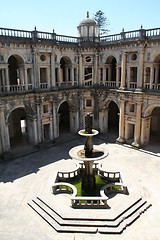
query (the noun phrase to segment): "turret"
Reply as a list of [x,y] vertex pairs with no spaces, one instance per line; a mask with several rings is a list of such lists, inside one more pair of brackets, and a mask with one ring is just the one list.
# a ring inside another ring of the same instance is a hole
[[88,42],[86,41],[93,42],[97,42],[99,41],[99,37],[98,35],[99,31],[98,26],[94,20],[89,18],[89,12],[87,12],[87,16],[86,19],[82,20],[77,28],[78,29],[78,33],[80,38],[80,41],[84,42],[84,41]]

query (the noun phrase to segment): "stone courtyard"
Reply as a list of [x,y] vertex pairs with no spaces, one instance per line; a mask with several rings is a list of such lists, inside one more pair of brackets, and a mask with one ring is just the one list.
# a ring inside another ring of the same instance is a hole
[[[129,194],[134,194],[136,198],[143,196],[152,206],[134,222],[124,230],[122,234],[114,235],[106,235],[98,233],[94,234],[72,233],[58,233],[27,205],[36,195],[46,195],[53,183],[54,176],[58,170],[71,170],[74,164],[69,158],[68,152],[73,147],[82,144],[83,140],[75,135],[71,135],[68,139],[55,143],[45,148],[37,149],[32,148],[32,152],[24,154],[25,149],[20,150],[23,156],[17,157],[9,161],[0,161],[0,239],[3,240],[35,240],[48,240],[52,239],[59,240],[71,240],[110,239],[125,240],[129,239],[152,240],[158,240],[160,232],[159,226],[160,218],[160,204],[159,199],[160,195],[159,191],[160,187],[160,161],[158,148],[153,152],[149,152],[141,150],[136,150],[126,145],[119,145],[108,141],[107,148],[109,152],[109,156],[103,160],[103,167],[109,171],[121,171],[126,184],[128,188]],[[67,193],[63,196],[57,195],[57,205],[68,216],[74,211],[69,207],[70,197]],[[110,200],[119,206],[124,204],[124,199],[121,194],[118,194]],[[107,139],[103,136],[99,136],[94,139],[95,144],[107,143]],[[84,209],[88,217],[93,214],[97,215],[98,209],[90,211],[90,209]],[[105,213],[109,215],[108,209],[105,209]],[[65,205],[62,201],[62,198],[65,199]]]

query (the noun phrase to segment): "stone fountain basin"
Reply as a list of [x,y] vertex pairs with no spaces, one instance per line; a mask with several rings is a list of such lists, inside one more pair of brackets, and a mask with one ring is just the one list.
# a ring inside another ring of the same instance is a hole
[[92,133],[88,134],[90,133],[86,133],[85,129],[81,130],[77,133],[80,135],[86,137],[91,137],[95,136],[100,132],[96,131],[98,130],[92,129]]
[[84,145],[80,145],[73,148],[69,151],[69,154],[71,158],[77,160],[85,162],[90,161],[88,162],[94,161],[92,162],[96,161],[101,160],[108,156],[109,153],[107,149],[107,144],[103,143],[104,144],[97,145],[93,145],[93,157],[89,158],[86,158],[85,156],[84,149]]

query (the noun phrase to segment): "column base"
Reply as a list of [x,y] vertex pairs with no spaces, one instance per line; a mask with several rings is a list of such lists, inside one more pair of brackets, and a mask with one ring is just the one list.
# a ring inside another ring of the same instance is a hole
[[13,158],[13,154],[12,156],[11,152],[4,152],[2,155],[3,160],[8,161],[6,160],[11,160]]
[[139,149],[140,147],[140,145],[135,141],[131,144],[134,148]]
[[124,139],[122,137],[118,137],[116,140],[116,143],[121,144],[125,143],[124,142]]

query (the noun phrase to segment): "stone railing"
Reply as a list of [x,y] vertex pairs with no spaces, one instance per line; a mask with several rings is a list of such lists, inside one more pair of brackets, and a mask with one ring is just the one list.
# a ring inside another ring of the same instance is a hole
[[57,179],[60,180],[65,179],[69,179],[74,178],[79,175],[80,171],[80,169],[78,166],[74,171],[68,172],[62,172],[58,171],[57,175]]
[[91,197],[86,197],[84,196],[80,197],[76,196],[77,197],[71,197],[71,204],[73,208],[101,208],[105,207],[105,209],[108,205],[107,204],[108,197],[107,196]]
[[109,181],[120,181],[121,183],[122,180],[120,172],[109,172],[105,171],[100,168],[98,168],[98,174],[99,176],[104,178]]
[[132,40],[136,39],[155,38],[160,38],[160,28],[146,29],[146,30],[141,27],[141,29],[132,31],[127,31],[126,33],[123,29],[121,33],[112,35],[102,36],[98,39],[99,38],[92,38],[86,39],[78,37],[68,36],[62,35],[58,35],[53,31],[52,33],[46,32],[37,31],[36,28],[32,31],[21,30],[4,28],[0,28],[0,36],[4,37],[19,38],[25,38],[35,40],[37,39],[42,40],[48,40],[57,42],[61,42],[78,44],[84,42],[98,42],[96,41],[105,42],[112,42]]

